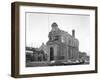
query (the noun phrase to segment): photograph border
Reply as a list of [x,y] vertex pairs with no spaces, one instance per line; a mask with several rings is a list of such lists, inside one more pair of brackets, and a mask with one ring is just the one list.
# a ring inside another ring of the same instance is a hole
[[[11,3],[11,76],[17,78],[33,77],[49,76],[53,76],[64,75],[81,74],[92,73],[97,73],[98,69],[97,71],[97,62],[98,64],[97,59],[98,59],[97,50],[98,47],[97,46],[98,43],[97,40],[98,39],[97,34],[98,33],[97,30],[98,30],[97,25],[97,21],[98,23],[97,18],[97,12],[98,14],[97,7],[95,6],[89,6],[73,5],[69,5],[59,4],[55,4],[39,3],[23,2],[15,2]],[[21,75],[19,74],[20,70],[20,66],[19,61],[20,63],[19,49],[20,51],[19,46],[20,40],[19,38],[20,32],[19,28],[20,30],[19,26],[20,22],[19,17],[20,16],[19,9],[20,6],[33,6],[46,7],[50,7],[61,8],[65,8],[80,9],[95,10],[95,34],[94,32],[95,36],[95,70],[82,71],[66,72],[59,72],[51,73],[35,74],[23,74]]]

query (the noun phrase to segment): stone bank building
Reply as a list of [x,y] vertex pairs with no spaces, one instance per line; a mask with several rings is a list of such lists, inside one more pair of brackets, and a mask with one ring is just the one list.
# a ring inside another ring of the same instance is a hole
[[[48,35],[49,40],[45,43],[47,44],[42,43],[42,45],[38,48],[30,47],[26,47],[26,66],[28,66],[32,67],[37,65],[38,63],[38,66],[45,66],[49,65],[47,66],[54,64],[52,65],[57,65],[58,62],[61,66],[60,62],[61,63],[64,63],[61,65],[69,64],[80,63],[85,64],[89,64],[90,57],[88,56],[86,52],[83,52],[79,51],[79,42],[77,38],[76,40],[75,34],[75,30],[72,30],[72,34],[70,34],[67,32],[63,30],[61,30],[57,24],[57,23],[54,22],[51,26],[52,28]],[[52,63],[54,62],[55,64]]]
[[75,30],[72,30],[72,35],[67,32],[60,29],[59,28],[57,24],[57,23],[54,22],[51,26],[52,28],[48,35],[49,40],[48,40],[46,44],[47,48],[47,53],[49,57],[48,56],[48,61],[60,61],[58,60],[62,61],[66,61],[64,62],[69,61],[74,61],[78,60],[79,54],[79,43],[78,39],[75,38]]

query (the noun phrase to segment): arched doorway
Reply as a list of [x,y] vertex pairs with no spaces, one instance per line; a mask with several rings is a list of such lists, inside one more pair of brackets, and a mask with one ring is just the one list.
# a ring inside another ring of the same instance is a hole
[[50,61],[54,60],[54,51],[53,47],[50,47]]

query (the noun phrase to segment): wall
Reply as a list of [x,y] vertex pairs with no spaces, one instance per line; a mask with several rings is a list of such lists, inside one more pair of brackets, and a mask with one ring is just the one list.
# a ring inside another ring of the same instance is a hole
[[[0,80],[17,80],[14,78],[10,77],[10,74],[11,62],[10,58],[11,60],[11,2],[16,1],[14,0],[1,0],[0,5],[0,65],[1,63],[0,68]],[[27,78],[17,79],[20,80],[100,80],[100,68],[99,69],[99,73],[95,74],[88,74],[72,75],[56,76],[49,77],[45,77],[31,78]],[[30,2],[34,2],[49,3],[65,4],[83,5],[94,6],[92,5],[97,6],[98,6],[99,10],[100,9],[100,0],[29,0]],[[98,32],[100,35],[100,28],[99,30],[100,22],[98,25]],[[98,16],[99,20],[98,21],[99,23],[100,17],[100,11],[99,11]],[[100,58],[100,54],[98,54],[98,62],[98,64],[100,60],[99,56]],[[27,0],[15,0],[18,1],[29,1]],[[100,44],[100,37],[97,38],[99,39],[98,42],[99,40],[98,44]],[[98,67],[100,67],[100,65],[99,63]],[[100,52],[100,49],[99,51],[98,53]],[[100,45],[99,46],[100,48]]]

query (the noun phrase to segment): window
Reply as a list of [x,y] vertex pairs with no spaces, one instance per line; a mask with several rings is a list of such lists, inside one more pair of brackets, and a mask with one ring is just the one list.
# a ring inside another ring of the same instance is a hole
[[50,35],[49,40],[52,40],[52,37]]
[[63,44],[64,40],[64,37],[61,37],[61,41]]
[[54,37],[56,38],[53,40],[59,40],[59,36],[58,35]]

